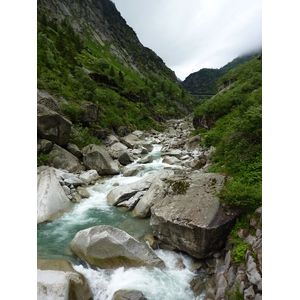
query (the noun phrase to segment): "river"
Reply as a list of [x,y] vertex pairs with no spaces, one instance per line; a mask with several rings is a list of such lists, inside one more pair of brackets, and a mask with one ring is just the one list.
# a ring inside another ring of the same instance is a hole
[[[114,226],[123,230],[138,240],[144,242],[144,235],[153,233],[149,223],[149,219],[139,219],[132,217],[131,213],[123,209],[108,205],[106,199],[108,193],[114,188],[116,183],[120,186],[134,182],[154,172],[171,166],[162,162],[161,153],[161,145],[155,145],[151,154],[154,158],[154,162],[144,165],[145,169],[136,176],[130,177],[123,177],[122,174],[116,176],[104,177],[94,185],[87,188],[91,196],[74,205],[72,211],[66,213],[54,221],[38,224],[37,229],[37,253],[39,258],[56,259],[65,259],[71,262],[75,270],[83,274],[87,279],[93,293],[95,300],[111,300],[115,291],[122,289],[134,289],[143,292],[147,300],[184,300],[195,299],[199,300],[205,298],[204,290],[200,295],[196,297],[190,287],[189,283],[195,275],[203,276],[208,279],[203,270],[199,272],[192,271],[192,258],[185,254],[159,249],[154,251],[166,263],[166,268],[161,270],[157,268],[150,269],[145,267],[133,268],[128,269],[120,268],[113,270],[105,270],[90,266],[88,263],[82,264],[71,252],[68,245],[78,231],[94,226],[103,225],[109,225]],[[178,268],[178,262],[182,262],[185,268]]]

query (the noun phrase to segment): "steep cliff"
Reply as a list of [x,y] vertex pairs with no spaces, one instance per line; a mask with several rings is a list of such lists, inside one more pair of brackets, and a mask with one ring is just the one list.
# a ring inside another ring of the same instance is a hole
[[[128,26],[112,1],[108,0],[39,0],[37,5],[38,13],[37,59],[38,89],[46,91],[53,96],[60,102],[60,108],[67,118],[71,120],[74,126],[81,126],[88,127],[91,134],[98,136],[103,136],[103,130],[111,130],[118,131],[122,127],[126,127],[126,132],[137,128],[144,129],[149,126],[159,129],[165,119],[183,116],[192,109],[195,100],[187,95],[178,81],[175,75],[152,50],[143,46],[132,28]],[[91,111],[96,112],[97,116],[89,118]]]

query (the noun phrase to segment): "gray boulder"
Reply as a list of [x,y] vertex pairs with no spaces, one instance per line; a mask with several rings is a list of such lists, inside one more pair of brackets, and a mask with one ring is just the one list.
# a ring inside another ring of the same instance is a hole
[[128,147],[132,149],[142,146],[147,149],[148,152],[150,152],[153,150],[154,146],[153,146],[151,141],[146,141],[142,140],[136,135],[131,133],[126,136],[121,138],[120,141]]
[[164,188],[165,186],[164,180],[169,177],[171,177],[174,173],[174,171],[170,170],[163,170],[157,177],[153,182],[150,188],[140,200],[135,207],[133,211],[133,215],[136,217],[141,218],[145,218],[150,216],[151,212],[151,207],[156,203],[160,201],[164,198],[165,194]]
[[224,183],[225,177],[219,174],[201,173],[194,172],[188,175],[185,180],[178,180],[173,187],[174,192],[169,194],[161,201],[155,204],[151,209],[151,218],[150,223],[158,240],[159,245],[168,247],[168,249],[176,249],[186,252],[190,255],[197,258],[204,258],[212,256],[215,252],[221,249],[224,245],[226,238],[235,222],[236,217],[241,213],[235,209],[225,211],[220,204],[218,199],[214,194],[220,190]]
[[108,146],[108,151],[112,158],[117,159],[119,158],[120,154],[121,153],[125,150],[129,149],[128,148],[127,146],[119,142],[116,142],[113,144],[109,147]]
[[136,135],[132,134],[128,134],[127,136],[120,138],[120,141],[128,147],[132,149],[133,149],[136,144],[140,142],[141,142],[139,138]]
[[180,161],[177,157],[173,156],[164,156],[162,162],[168,164],[172,165],[175,164],[181,164],[181,159]]
[[67,148],[68,151],[78,158],[81,158],[83,155],[81,151],[80,150],[77,145],[70,143],[68,143]]
[[93,169],[97,171],[99,175],[115,175],[120,173],[120,171],[117,165],[112,159],[108,153],[103,146],[100,146],[92,144],[87,146],[82,149],[83,155],[83,161],[86,167],[90,169]]
[[135,166],[126,167],[124,170],[123,176],[125,177],[136,176],[139,172],[144,170],[146,168],[142,165],[133,165]]
[[89,228],[78,232],[70,243],[70,249],[77,255],[88,262],[92,265],[102,268],[113,268],[126,267],[124,268],[145,266],[162,268],[165,267],[164,262],[159,258],[146,245],[139,242],[125,232],[117,228],[110,226],[103,225]]
[[125,207],[129,210],[132,210],[136,205],[139,201],[144,195],[147,192],[143,191],[142,192],[138,192],[132,197],[128,200],[126,201],[124,201],[118,204],[117,206]]
[[86,169],[81,163],[79,159],[72,154],[66,150],[57,145],[54,145],[50,153],[50,156],[48,162],[50,166],[52,166],[57,169],[63,169],[68,171],[74,173],[78,171],[83,171]]
[[37,154],[42,153],[46,154],[50,153],[51,150],[53,146],[53,143],[51,141],[44,139],[38,139],[37,142],[37,150],[38,148]]
[[37,130],[39,135],[43,138],[54,142],[59,145],[64,146],[68,144],[70,136],[72,123],[68,120],[56,112],[52,110],[41,104],[37,104]]
[[68,199],[57,178],[52,168],[48,168],[41,172],[37,177],[37,224],[45,221],[52,220],[60,216],[64,213],[70,210],[73,206],[72,202]]
[[98,179],[99,177],[99,176],[96,170],[89,170],[84,172],[79,175],[79,178],[83,183],[88,184],[94,180]]
[[74,270],[70,262],[66,260],[52,260],[38,259],[37,264],[37,293],[38,299],[58,299],[87,300],[92,299],[93,295],[86,279],[83,275],[78,272]]
[[133,161],[126,150],[123,150],[120,154],[118,160],[122,165],[127,165],[131,163]]
[[137,181],[127,185],[118,187],[109,192],[107,196],[107,203],[115,206],[122,202],[129,200],[132,197],[138,192],[142,192],[143,191],[148,190],[154,181],[154,180],[165,177],[166,172],[164,169],[163,171],[159,171],[151,174]]
[[143,158],[137,161],[137,163],[142,164],[150,163],[153,162],[154,159],[152,155],[148,155]]
[[146,300],[146,299],[143,293],[139,291],[135,290],[119,290],[114,293],[112,300]]

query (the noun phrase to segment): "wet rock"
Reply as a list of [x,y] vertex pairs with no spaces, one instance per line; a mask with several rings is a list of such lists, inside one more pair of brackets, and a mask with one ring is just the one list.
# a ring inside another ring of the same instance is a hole
[[152,155],[148,155],[143,158],[137,161],[137,163],[141,164],[145,164],[153,162],[154,159]]
[[145,169],[145,167],[141,165],[134,165],[136,166],[126,167],[123,174],[124,177],[136,176],[137,174]]
[[60,216],[65,212],[69,211],[73,206],[71,201],[67,197],[64,191],[58,181],[54,172],[53,168],[48,168],[37,176],[37,223],[55,219]]
[[165,267],[164,262],[153,252],[145,245],[139,242],[125,232],[117,228],[110,226],[103,225],[101,226],[95,226],[78,232],[70,244],[71,251],[92,265],[102,268],[113,268],[126,267],[124,268],[145,266],[162,268]]
[[77,188],[77,192],[81,197],[82,198],[89,198],[91,196],[89,192],[84,188],[80,187]]
[[146,299],[143,293],[139,291],[135,290],[119,290],[114,293],[112,300],[146,300]]
[[203,274],[201,274],[193,278],[190,282],[190,287],[193,292],[194,292],[195,296],[201,295],[200,294],[205,288],[205,278]]
[[140,200],[145,194],[147,192],[143,191],[142,192],[138,192],[133,196],[126,201],[124,201],[118,204],[117,206],[125,207],[129,210],[132,210]]
[[148,242],[150,247],[155,250],[158,249],[157,243],[154,237],[155,236],[148,234],[150,235],[146,235],[144,238],[145,241]]
[[37,264],[37,295],[38,299],[63,299],[86,300],[92,299],[93,295],[86,279],[83,275],[74,270],[70,262],[65,260],[52,260],[38,259]]
[[137,181],[127,185],[118,187],[109,192],[107,196],[107,203],[111,205],[115,205],[115,206],[124,201],[126,201],[136,194],[138,192],[144,191],[150,188],[150,187],[155,179],[164,177],[166,173],[167,172],[163,170],[151,174]]
[[136,217],[141,218],[145,218],[149,216],[150,216],[151,212],[150,210],[153,205],[158,202],[162,200],[165,195],[165,191],[164,190],[165,184],[163,180],[173,175],[175,173],[171,170],[165,170],[161,172],[160,172],[159,176],[154,180],[150,188],[140,200],[135,207],[133,211],[133,215]]

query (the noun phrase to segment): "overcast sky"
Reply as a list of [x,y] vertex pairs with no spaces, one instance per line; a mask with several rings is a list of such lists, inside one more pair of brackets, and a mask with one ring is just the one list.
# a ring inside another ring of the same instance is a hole
[[141,43],[152,50],[163,59],[166,65],[174,71],[182,81],[190,74],[204,68],[220,68],[241,54],[252,50],[261,49],[262,43],[262,0],[150,0],[112,0],[127,23],[136,33]]

